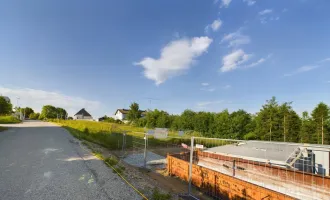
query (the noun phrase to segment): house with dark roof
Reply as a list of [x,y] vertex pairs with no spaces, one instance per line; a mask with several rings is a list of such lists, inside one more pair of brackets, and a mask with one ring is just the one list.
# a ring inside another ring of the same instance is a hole
[[93,120],[93,117],[84,109],[86,108],[82,108],[81,110],[74,115],[74,119],[77,120]]
[[[114,115],[114,118],[123,121],[127,120],[127,115],[130,110],[128,109],[117,109]],[[141,117],[145,117],[146,113],[146,111],[140,110],[141,114]]]

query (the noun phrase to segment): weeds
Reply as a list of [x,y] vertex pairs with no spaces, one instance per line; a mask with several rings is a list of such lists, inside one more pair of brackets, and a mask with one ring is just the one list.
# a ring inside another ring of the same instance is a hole
[[171,195],[168,193],[161,193],[157,188],[155,189],[154,190],[152,195],[152,199],[155,200],[167,200],[171,199]]

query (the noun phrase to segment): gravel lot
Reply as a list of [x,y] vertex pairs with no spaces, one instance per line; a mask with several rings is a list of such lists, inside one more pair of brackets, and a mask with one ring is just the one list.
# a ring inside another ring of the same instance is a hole
[[33,121],[28,121],[21,124],[13,125],[0,125],[12,127],[8,130],[0,133],[0,199],[11,200],[20,200],[24,199],[31,200],[70,200],[123,199],[142,199],[135,191],[123,182],[121,178],[112,172],[104,163],[93,156],[89,150],[85,148],[64,129],[50,123]]

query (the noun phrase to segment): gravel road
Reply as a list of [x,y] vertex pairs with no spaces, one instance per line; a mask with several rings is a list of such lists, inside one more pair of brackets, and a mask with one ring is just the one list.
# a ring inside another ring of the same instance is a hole
[[135,191],[122,181],[123,180],[111,171],[104,163],[93,156],[90,151],[83,146],[64,129],[53,124],[44,122],[32,121],[27,121],[21,124],[9,125],[10,129],[0,133],[0,199],[9,200],[66,200],[78,200],[133,199],[142,199]]

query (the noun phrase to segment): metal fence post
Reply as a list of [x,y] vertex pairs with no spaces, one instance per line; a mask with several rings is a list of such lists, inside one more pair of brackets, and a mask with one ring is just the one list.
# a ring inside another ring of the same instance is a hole
[[147,133],[145,133],[145,137],[144,138],[145,142],[144,155],[144,168],[146,168],[147,158]]
[[192,191],[191,187],[192,185],[192,168],[193,162],[194,144],[194,138],[192,135],[191,140],[190,153],[190,157],[189,172],[188,180],[189,182],[188,194],[191,195]]
[[122,150],[122,156],[124,156],[124,151],[126,144],[126,132],[123,133],[123,137]]

